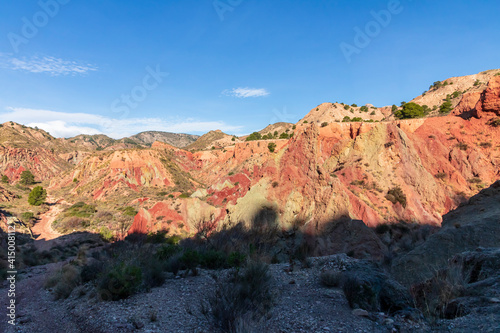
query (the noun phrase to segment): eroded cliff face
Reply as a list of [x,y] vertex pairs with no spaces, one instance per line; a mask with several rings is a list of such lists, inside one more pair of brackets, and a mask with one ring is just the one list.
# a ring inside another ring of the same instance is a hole
[[20,178],[21,173],[26,170],[32,171],[36,181],[44,181],[52,178],[69,168],[69,165],[63,160],[49,150],[41,147],[31,149],[31,148],[0,147],[0,168],[3,174],[7,176],[10,182],[17,182]]
[[[96,200],[106,201],[115,196],[124,196],[139,200],[142,207],[130,231],[150,232],[165,228],[193,233],[201,220],[218,226],[241,223],[251,226],[262,211],[272,210],[283,229],[298,225],[309,234],[319,233],[332,222],[347,218],[361,220],[370,227],[389,221],[405,221],[429,224],[441,224],[443,215],[457,207],[459,203],[500,178],[500,128],[488,125],[491,119],[498,116],[500,108],[500,77],[493,77],[483,91],[463,95],[462,100],[450,116],[421,119],[366,123],[345,123],[332,121],[320,127],[315,123],[297,123],[293,138],[286,140],[267,140],[247,142],[237,142],[232,146],[206,151],[190,152],[162,143],[154,143],[150,149],[98,153],[86,158],[71,171],[51,183],[52,188],[74,186],[71,191],[76,195],[89,195]],[[407,200],[398,202],[387,196],[389,191],[399,187]],[[272,141],[276,146],[273,153],[268,146]],[[153,195],[157,192],[163,192],[171,195]],[[193,195],[186,199],[186,192]],[[148,194],[142,197],[145,188]]]
[[131,193],[137,193],[144,188],[156,188],[158,191],[184,187],[189,190],[193,185],[188,173],[184,168],[175,162],[173,155],[154,149],[146,150],[123,150],[110,153],[98,153],[85,159],[69,172],[52,180],[49,188],[58,189],[72,185],[71,194],[90,197],[96,200],[106,201],[108,197],[125,196]]
[[480,99],[476,105],[475,110],[476,110],[475,115],[476,117],[480,118],[486,113],[493,113],[500,117],[500,76],[496,76],[489,81],[487,89],[482,93]]

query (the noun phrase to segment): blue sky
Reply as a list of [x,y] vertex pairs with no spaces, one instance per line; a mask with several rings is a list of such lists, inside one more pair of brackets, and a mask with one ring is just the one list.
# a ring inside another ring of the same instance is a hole
[[[82,133],[104,133],[117,138],[148,130],[159,130],[200,134],[218,128],[232,134],[250,133],[278,121],[296,122],[315,106],[324,102],[369,103],[379,106],[398,104],[422,93],[433,81],[499,68],[500,5],[499,1],[449,1],[401,0],[377,1],[187,0],[135,0],[49,0],[33,1],[1,0],[0,5],[0,122],[11,120],[45,129],[55,136],[70,136]],[[356,40],[357,30],[368,36]],[[378,22],[372,13],[379,13]]]

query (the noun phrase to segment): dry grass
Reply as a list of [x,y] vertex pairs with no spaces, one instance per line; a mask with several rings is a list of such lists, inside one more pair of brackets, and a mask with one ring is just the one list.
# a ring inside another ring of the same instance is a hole
[[342,282],[342,274],[341,272],[329,271],[324,271],[326,272],[322,272],[320,276],[320,280],[322,284],[323,285],[327,287],[340,287]]
[[214,294],[210,297],[208,301],[211,311],[208,311],[206,304],[202,304],[202,311],[213,320],[214,325],[227,332],[249,332],[252,328],[251,322],[260,320],[263,316],[269,312],[273,304],[274,297],[272,291],[272,277],[266,264],[255,262],[249,262],[245,268],[241,271],[235,271],[234,275],[225,280],[220,281]]
[[80,271],[79,267],[72,264],[67,264],[49,276],[45,282],[44,287],[48,289],[52,289],[56,300],[59,299],[64,299],[70,296],[72,292],[81,282]]

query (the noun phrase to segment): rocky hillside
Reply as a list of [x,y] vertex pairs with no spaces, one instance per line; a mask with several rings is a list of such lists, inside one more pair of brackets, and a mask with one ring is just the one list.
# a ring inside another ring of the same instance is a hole
[[[350,110],[337,106],[338,115],[330,114],[333,106],[324,104],[319,110],[313,109],[306,118],[312,120],[296,123],[292,139],[274,139],[243,142],[219,131],[208,132],[184,150],[157,141],[149,150],[125,150],[94,154],[86,158],[73,169],[52,181],[51,189],[61,191],[68,189],[72,195],[100,200],[123,197],[140,200],[142,206],[133,230],[147,232],[161,228],[160,217],[172,216],[164,220],[174,220],[193,231],[201,217],[213,220],[221,226],[241,223],[251,225],[261,212],[266,211],[285,229],[296,225],[309,234],[320,233],[333,223],[346,218],[361,220],[369,227],[388,222],[402,221],[440,225],[443,215],[500,178],[500,126],[496,125],[499,113],[500,89],[500,76],[490,75],[491,79],[479,94],[475,103],[470,103],[470,95],[464,94],[457,107],[451,115],[416,119],[360,122],[337,121]],[[390,108],[373,109],[374,117],[389,117]],[[358,107],[360,113],[371,115]],[[185,198],[177,198],[182,193]]]
[[233,136],[226,134],[219,130],[214,130],[216,131],[211,131],[198,138],[196,141],[185,147],[186,150],[208,150],[213,148],[215,149],[219,149],[227,146],[234,145],[235,141],[237,138]]
[[314,123],[319,126],[324,126],[332,122],[349,122],[353,119],[361,121],[378,121],[385,120],[391,117],[392,112],[390,107],[377,108],[370,104],[359,106],[355,104],[349,105],[342,103],[323,103],[314,108],[303,118],[298,122],[301,124]]
[[499,68],[495,70],[489,70],[478,74],[460,77],[455,77],[442,81],[437,81],[425,92],[411,101],[421,105],[426,105],[432,109],[438,107],[446,100],[447,96],[450,96],[452,101],[452,106],[455,107],[458,103],[462,101],[464,95],[478,95],[482,93],[492,78],[496,77],[500,72]]
[[133,149],[110,152],[100,152],[86,158],[71,170],[53,179],[49,188],[56,189],[67,189],[71,194],[95,200],[104,200],[111,196],[115,198],[124,197],[129,201],[134,197],[130,193],[138,193],[142,190],[156,188],[158,192],[167,190],[185,192],[191,190],[197,183],[191,177],[188,171],[177,163],[171,151],[161,151],[154,149]]
[[6,175],[11,183],[18,181],[22,172],[29,169],[35,176],[35,181],[43,181],[53,177],[70,167],[68,162],[71,149],[61,144],[61,140],[54,138],[43,130],[31,128],[11,122],[7,122],[0,126],[0,171],[2,175]]
[[476,250],[477,248],[500,247],[500,180],[477,194],[443,217],[442,227],[439,232],[433,235],[423,244],[395,261],[393,268],[395,275],[401,280],[409,284],[431,277],[439,267],[443,267],[452,257],[463,252]]
[[163,142],[175,147],[182,148],[188,146],[196,141],[199,137],[198,135],[182,134],[164,132],[154,131],[147,131],[127,138],[133,141],[142,146],[149,147],[155,142]]

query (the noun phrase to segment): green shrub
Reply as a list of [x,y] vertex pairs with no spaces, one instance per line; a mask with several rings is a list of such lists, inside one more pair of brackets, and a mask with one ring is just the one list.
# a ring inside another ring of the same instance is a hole
[[64,211],[65,215],[69,217],[74,217],[87,218],[92,217],[95,213],[97,208],[93,205],[88,205],[83,202],[78,202],[70,207]]
[[113,234],[107,227],[103,226],[101,228],[99,233],[103,240],[104,239],[105,241],[109,241],[113,240],[114,236]]
[[276,148],[276,143],[272,142],[268,144],[268,148],[270,152],[274,152]]
[[19,182],[24,185],[30,185],[34,184],[34,175],[28,170],[21,172],[21,177]]
[[9,183],[9,179],[8,176],[4,175],[3,175],[1,180],[3,184],[4,183]]
[[141,269],[135,265],[127,264],[123,263],[116,264],[105,274],[103,276],[99,282],[98,287],[98,293],[102,300],[113,301],[127,298],[139,290],[142,280],[142,276]]
[[289,135],[288,134],[284,132],[285,133],[281,133],[281,136],[280,134],[279,139],[288,139],[289,137]]
[[124,215],[130,216],[134,217],[133,216],[137,215],[138,212],[134,207],[128,206],[126,207],[122,210]]
[[200,257],[200,264],[204,267],[208,269],[216,269],[225,268],[227,265],[227,260],[226,255],[222,252],[214,250],[209,250],[209,251],[202,253]]
[[187,249],[187,251],[186,249],[182,255],[181,260],[181,261],[187,269],[192,271],[195,276],[196,274],[196,269],[199,264],[200,264],[201,258],[199,252],[195,250]]
[[345,116],[342,121],[343,122],[350,122],[351,120],[352,119],[348,116]]
[[239,267],[244,263],[246,259],[246,255],[242,253],[235,251],[237,252],[231,252],[227,260],[228,265],[231,267]]
[[350,106],[348,105],[344,105],[344,109],[347,110],[351,109],[350,108]]
[[422,117],[425,115],[424,108],[416,103],[411,102],[409,103],[405,103],[403,106],[402,110],[398,110],[394,113],[397,118],[402,119],[410,119],[415,118]]
[[367,106],[365,105],[366,106],[361,106],[360,111],[363,112],[368,112],[368,110],[369,110]]
[[253,141],[260,140],[262,139],[262,135],[261,134],[257,132],[254,132],[248,136],[245,141]]
[[436,90],[443,86],[443,85],[441,81],[437,81],[433,83],[429,88],[429,90]]
[[21,219],[29,228],[33,227],[33,222],[34,224],[35,218],[34,213],[30,212],[25,212],[21,214]]
[[44,187],[38,186],[37,186],[30,192],[29,196],[28,201],[29,204],[35,206],[39,206],[45,202],[47,195],[46,190],[42,188]]
[[328,122],[323,122],[321,125],[321,127],[325,127],[328,126]]
[[167,260],[169,259],[182,250],[179,246],[170,244],[166,244],[159,248],[156,253],[156,257],[161,260]]
[[446,114],[450,112],[451,112],[452,108],[452,103],[448,100],[447,100],[440,106],[439,111],[442,114]]

